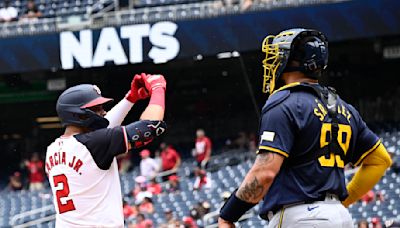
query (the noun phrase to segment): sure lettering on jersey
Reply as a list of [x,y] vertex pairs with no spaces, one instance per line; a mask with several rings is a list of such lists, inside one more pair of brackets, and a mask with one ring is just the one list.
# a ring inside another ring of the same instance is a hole
[[46,172],[49,173],[51,169],[55,166],[62,165],[67,166],[71,168],[76,171],[79,175],[81,175],[80,171],[79,171],[83,164],[83,163],[80,159],[75,156],[73,156],[70,158],[69,159],[66,155],[66,152],[56,152],[52,155],[48,156],[48,160],[46,162]]
[[316,99],[315,100],[315,101],[317,105],[318,106],[314,108],[314,115],[315,115],[320,119],[318,120],[323,121],[325,117],[328,113],[328,112],[324,106]]
[[344,105],[338,105],[337,108],[337,112],[345,117],[348,121],[350,123],[351,114],[350,114],[349,110],[346,109]]
[[[313,111],[314,115],[322,122],[325,118],[325,117],[328,113],[328,112],[325,106],[320,103],[318,99],[315,99],[316,106]],[[344,105],[337,105],[337,113],[341,115],[347,119],[348,123],[350,123],[351,116],[350,111],[346,109]]]

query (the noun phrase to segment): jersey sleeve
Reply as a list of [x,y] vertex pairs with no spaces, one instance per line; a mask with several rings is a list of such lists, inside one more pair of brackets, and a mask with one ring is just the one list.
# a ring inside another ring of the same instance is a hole
[[181,159],[180,155],[174,148],[175,156],[176,161],[179,161],[177,160]]
[[260,124],[259,141],[259,151],[265,150],[272,152],[277,153],[285,157],[288,157],[292,148],[294,140],[294,122],[290,116],[289,112],[283,105],[279,105],[263,113],[262,119]]
[[206,140],[207,150],[211,150],[212,148],[212,144],[211,139],[207,137]]
[[377,148],[381,142],[380,141],[378,136],[370,130],[364,121],[358,116],[357,126],[358,130],[358,134],[355,139],[356,140],[355,144],[354,153],[350,162],[355,165],[358,166],[366,156]]
[[128,144],[127,135],[124,127],[117,127],[113,128],[106,128],[83,134],[76,135],[75,138],[84,145],[85,145],[91,154],[95,162],[100,169],[106,170],[110,167],[115,156],[124,153],[128,151]]

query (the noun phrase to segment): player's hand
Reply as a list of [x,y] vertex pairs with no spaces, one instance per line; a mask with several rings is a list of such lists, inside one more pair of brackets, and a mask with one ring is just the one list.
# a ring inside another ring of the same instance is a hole
[[166,81],[163,75],[154,75],[142,73],[141,76],[144,82],[147,92],[148,90],[151,96],[152,92],[158,89],[163,89],[165,92],[166,88]]
[[234,223],[230,222],[225,220],[220,217],[218,219],[218,227],[221,228],[235,228],[235,227]]
[[145,84],[143,80],[142,75],[135,75],[131,83],[131,88],[126,95],[125,98],[129,101],[133,103],[135,103],[139,100],[148,98],[150,95],[148,91],[146,89]]

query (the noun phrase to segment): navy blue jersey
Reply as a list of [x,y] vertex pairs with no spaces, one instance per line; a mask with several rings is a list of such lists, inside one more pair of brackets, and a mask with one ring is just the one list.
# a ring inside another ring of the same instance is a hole
[[115,157],[119,155],[128,151],[128,144],[127,135],[124,127],[119,126],[112,128],[105,128],[90,132],[74,135],[75,138],[81,143],[87,147],[93,158],[96,164],[100,169],[105,170],[109,169]]
[[[324,156],[314,158],[310,156],[320,153],[330,142],[332,121],[328,114],[328,109],[318,95],[298,83],[285,87],[272,94],[263,108],[260,129],[260,141],[259,152],[270,151],[284,156],[285,160],[279,172],[265,197],[259,215],[265,215],[270,211],[278,210],[284,205],[300,202],[323,200],[327,193],[336,194],[342,201],[348,196],[344,174],[344,167],[348,162],[358,166],[364,157],[378,146],[380,142],[378,138],[366,125],[355,108],[345,102],[338,97],[336,107],[339,126],[337,141],[344,153],[344,157],[331,153]],[[313,158],[304,163],[293,165],[293,162],[305,156]]]

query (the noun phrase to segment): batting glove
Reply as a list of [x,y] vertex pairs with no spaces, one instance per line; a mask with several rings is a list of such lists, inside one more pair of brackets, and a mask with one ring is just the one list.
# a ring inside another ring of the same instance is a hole
[[135,75],[131,83],[131,88],[126,95],[125,98],[129,101],[133,103],[135,103],[139,100],[148,98],[150,95],[148,91],[146,90],[145,83],[143,80],[143,79],[142,75]]
[[144,82],[147,91],[149,91],[150,95],[156,90],[158,89],[162,89],[164,92],[166,89],[166,81],[163,75],[153,75],[142,73],[141,76]]

